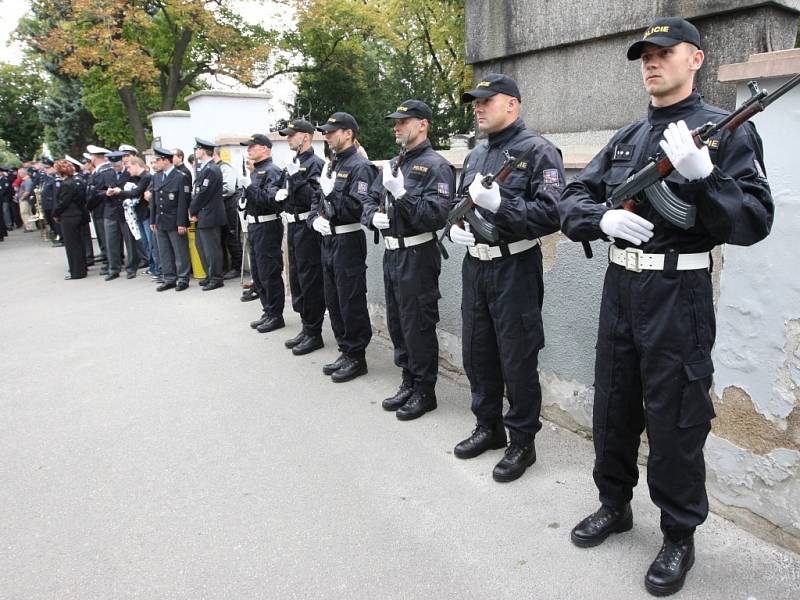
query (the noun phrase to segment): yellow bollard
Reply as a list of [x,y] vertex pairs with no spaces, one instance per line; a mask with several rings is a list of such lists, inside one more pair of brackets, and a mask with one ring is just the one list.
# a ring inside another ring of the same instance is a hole
[[205,279],[206,274],[203,268],[199,253],[196,246],[196,223],[190,223],[188,230],[188,241],[193,275],[195,279]]

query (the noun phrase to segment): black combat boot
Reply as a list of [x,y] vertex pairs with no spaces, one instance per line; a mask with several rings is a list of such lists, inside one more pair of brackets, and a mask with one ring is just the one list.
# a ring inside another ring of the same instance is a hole
[[305,355],[325,346],[321,335],[306,335],[301,342],[292,348],[293,355],[298,356]]
[[384,410],[391,411],[395,411],[405,404],[412,395],[414,390],[414,384],[413,379],[409,374],[403,373],[402,381],[396,393],[391,397],[387,398],[382,401],[382,406]]
[[285,321],[281,314],[277,316],[269,316],[261,325],[257,326],[256,330],[260,333],[265,333],[273,331],[281,328],[285,326]]
[[346,354],[340,353],[339,357],[333,362],[324,365],[322,370],[325,375],[331,375],[339,369],[347,360]]
[[404,405],[399,408],[396,413],[396,419],[403,421],[407,421],[416,419],[422,416],[427,412],[434,411],[437,407],[437,402],[434,390],[432,388],[418,387]]
[[536,459],[536,454],[533,440],[526,443],[512,442],[506,450],[504,456],[493,469],[493,479],[498,482],[508,482],[516,480],[523,475],[527,468],[535,463]]
[[349,381],[368,372],[367,363],[364,357],[358,358],[348,357],[345,361],[331,376],[332,381],[339,383]]
[[492,428],[478,424],[470,436],[456,445],[454,449],[454,454],[457,458],[466,459],[473,458],[478,456],[487,450],[494,449],[504,448],[507,442],[504,425],[499,424]]
[[629,530],[633,527],[632,513],[630,503],[618,509],[602,504],[599,510],[584,519],[574,527],[571,533],[571,540],[575,546],[584,548],[597,546],[613,533],[621,533]]
[[265,312],[264,312],[259,319],[250,322],[250,326],[252,329],[256,329],[266,321],[269,317],[269,315]]
[[289,349],[293,348],[303,341],[306,336],[305,332],[301,331],[298,335],[285,341],[284,346]]
[[693,540],[694,536],[690,535],[678,541],[672,540],[665,536],[660,552],[649,568],[645,578],[645,587],[650,594],[656,596],[667,596],[675,593],[682,589],[686,576],[693,565],[695,560]]

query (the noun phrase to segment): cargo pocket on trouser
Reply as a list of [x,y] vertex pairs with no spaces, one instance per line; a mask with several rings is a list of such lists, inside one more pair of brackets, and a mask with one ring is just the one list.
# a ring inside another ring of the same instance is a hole
[[677,426],[684,429],[708,423],[716,416],[714,410],[709,391],[711,386],[714,369],[711,357],[700,361],[684,364],[684,372],[687,378],[687,382],[683,389]]
[[439,319],[438,300],[442,297],[438,289],[420,294],[417,298],[418,321],[418,327],[420,331],[426,331],[435,326]]

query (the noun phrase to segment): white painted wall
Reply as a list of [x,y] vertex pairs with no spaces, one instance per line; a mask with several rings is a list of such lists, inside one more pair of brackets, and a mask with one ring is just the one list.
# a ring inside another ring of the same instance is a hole
[[172,111],[158,112],[150,115],[154,138],[161,138],[161,145],[165,148],[180,148],[187,157],[191,154],[194,143],[194,138],[192,134],[192,125],[190,111]]
[[[800,89],[796,88],[753,119],[763,140],[765,165],[775,204],[775,221],[770,234],[765,240],[751,247],[724,246],[717,315],[718,333],[713,355],[715,366],[714,386],[718,397],[728,386],[738,386],[751,397],[755,409],[779,428],[786,427],[786,418],[795,407],[797,390],[800,385],[800,358],[797,323],[800,318],[800,278],[797,273],[800,232],[800,171],[797,167],[797,144],[800,133]],[[711,495],[724,504],[746,509],[776,524],[796,536],[800,536],[800,452],[780,447],[764,456],[739,448],[728,441],[711,435],[707,447],[708,484]],[[758,80],[762,88],[774,90],[789,78],[783,77]],[[737,105],[751,95],[744,83],[738,85]]]
[[230,137],[246,137],[255,132],[265,132],[269,130],[268,113],[270,102],[270,94],[243,92],[226,92],[211,90],[204,90],[190,95],[186,99],[191,115],[191,126],[194,136],[213,141],[217,138]]

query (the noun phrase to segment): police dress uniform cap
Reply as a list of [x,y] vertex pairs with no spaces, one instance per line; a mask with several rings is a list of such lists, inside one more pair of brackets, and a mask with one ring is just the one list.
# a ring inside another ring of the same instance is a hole
[[156,158],[165,158],[172,159],[174,154],[172,150],[167,148],[159,147],[154,147],[153,150]]
[[124,156],[124,152],[114,151],[116,152],[111,152],[106,155],[106,158],[111,162],[117,162],[121,161]]
[[132,153],[138,155],[138,149],[135,147],[131,145],[127,144],[121,144],[118,149],[118,151],[128,153]]
[[357,133],[359,129],[358,123],[353,116],[345,112],[334,112],[328,119],[326,123],[316,128],[319,132],[326,133],[339,129],[350,129],[355,133]]
[[684,19],[676,17],[656,19],[645,31],[643,38],[630,46],[627,52],[627,58],[632,61],[640,58],[645,44],[653,44],[660,47],[672,47],[681,42],[688,42],[700,49],[702,48],[700,34],[694,25]]
[[105,148],[89,144],[87,147],[87,153],[95,155],[105,155],[111,152],[111,151]]
[[409,99],[401,103],[394,112],[385,116],[385,120],[394,119],[412,118],[425,119],[432,122],[433,114],[431,108],[423,102],[418,100]]
[[202,148],[211,151],[213,151],[216,145],[212,142],[196,137],[195,138],[195,148]]
[[281,129],[278,133],[282,136],[287,136],[293,132],[297,132],[313,134],[315,130],[314,126],[308,121],[300,119],[296,119],[289,122],[285,128]]
[[88,161],[91,160],[91,154],[87,153],[89,152],[84,152],[82,155],[83,158]]
[[258,133],[252,135],[246,140],[239,144],[243,146],[262,145],[272,149],[272,142],[267,135]]
[[64,159],[68,161],[74,165],[78,167],[82,167],[82,163],[76,159],[67,154],[65,154]]
[[505,94],[516,98],[521,102],[521,95],[517,84],[513,78],[503,74],[493,73],[489,73],[476,85],[475,89],[466,92],[462,94],[461,99],[462,103],[469,103],[476,99],[489,97],[499,93]]

